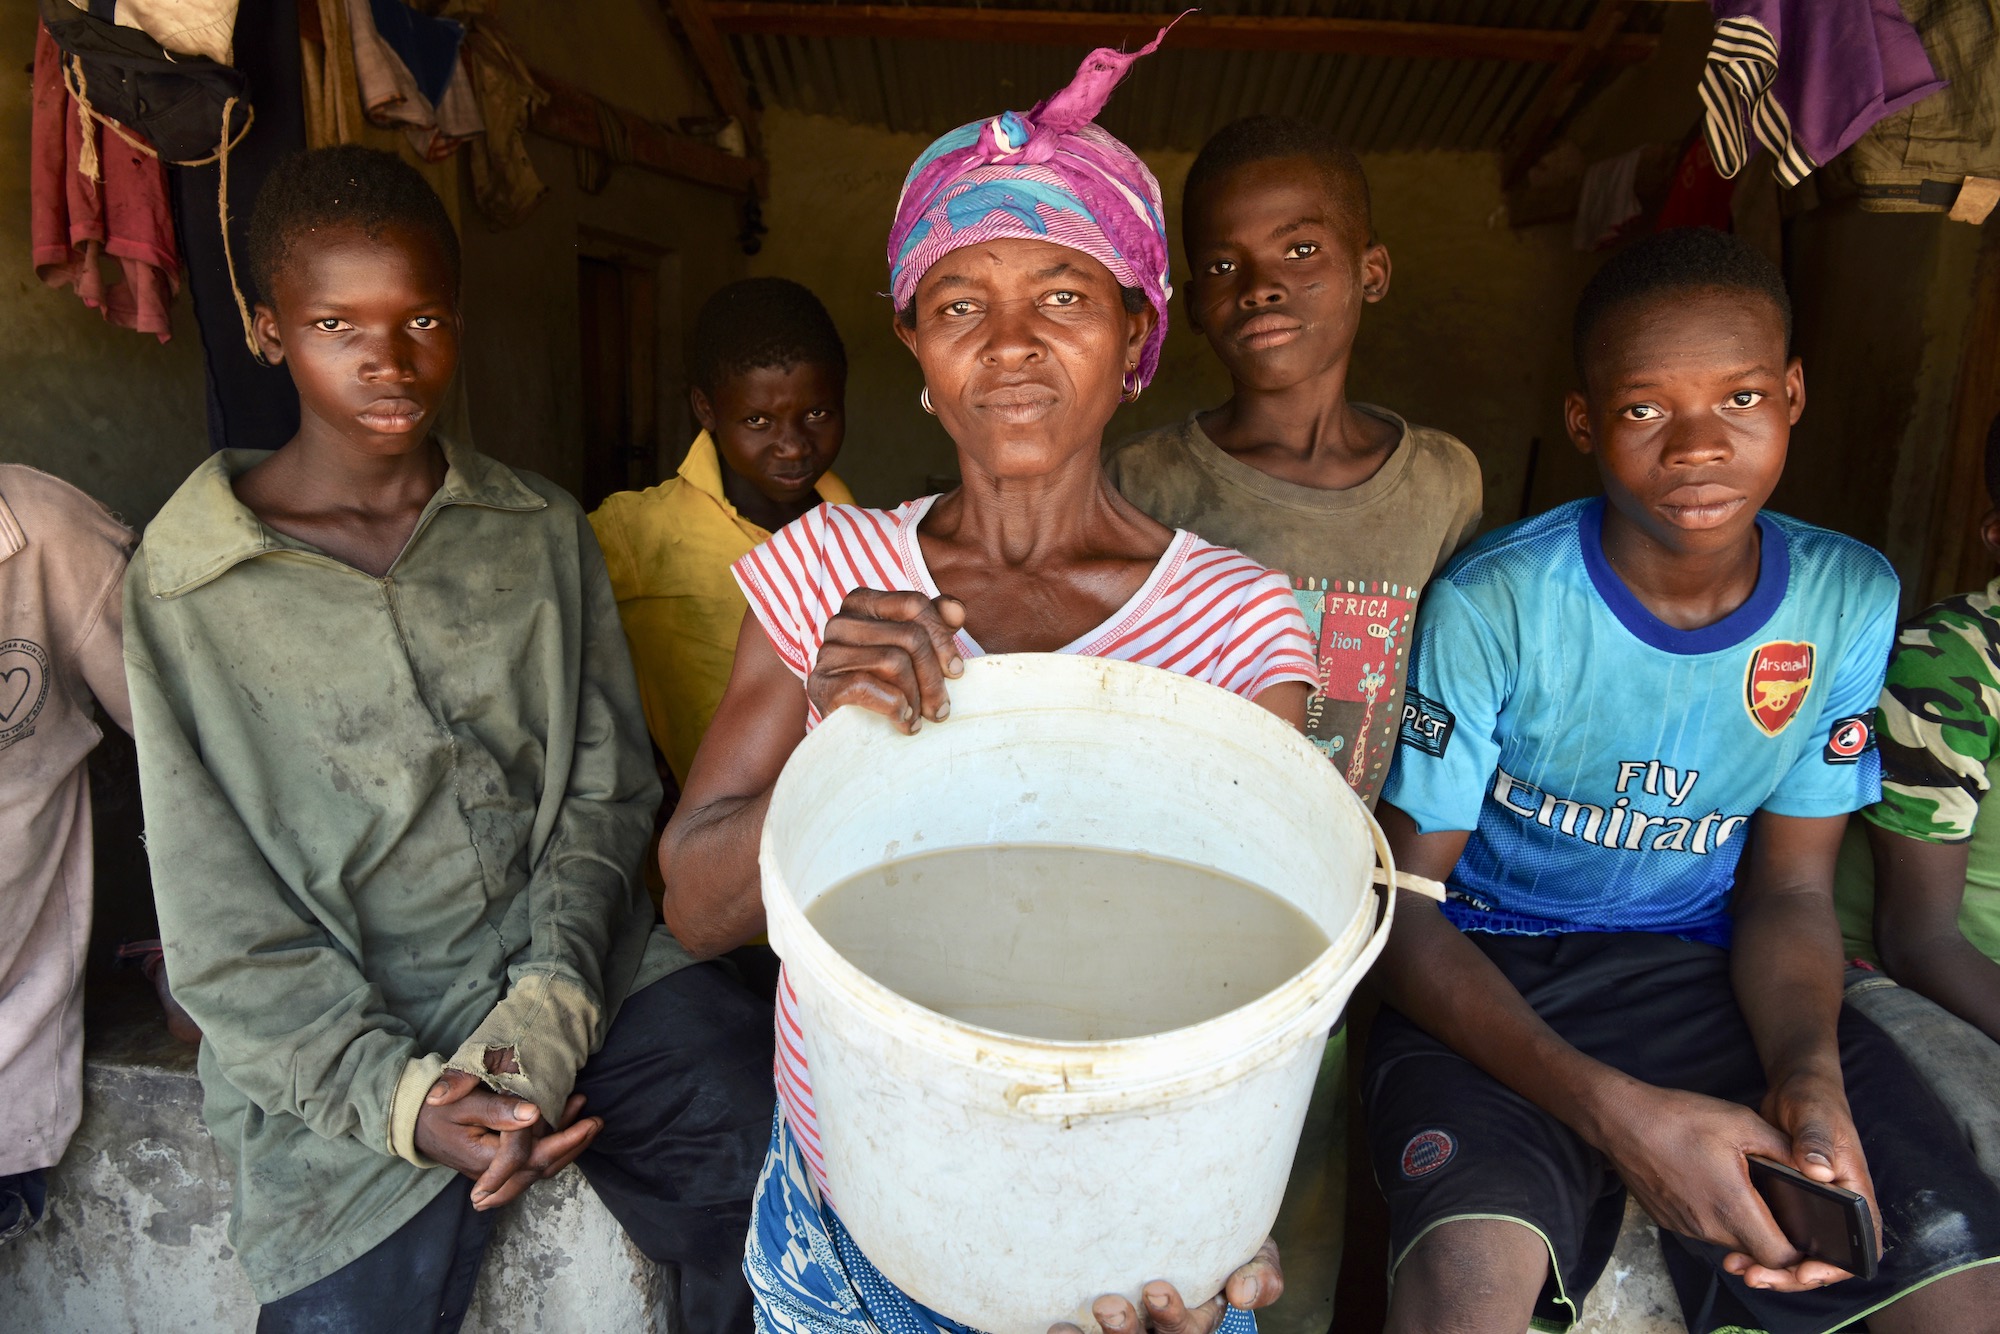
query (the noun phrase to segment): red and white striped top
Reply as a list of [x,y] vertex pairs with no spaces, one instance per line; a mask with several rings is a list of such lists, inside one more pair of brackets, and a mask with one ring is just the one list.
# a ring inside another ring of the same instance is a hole
[[[1230,549],[1213,545],[1182,529],[1137,592],[1104,623],[1057,651],[1131,661],[1188,675],[1253,699],[1284,681],[1318,682],[1305,622],[1286,579]],[[732,566],[734,575],[782,660],[802,679],[810,675],[827,624],[850,592],[858,588],[940,595],[921,553],[916,529],[937,497],[925,497],[889,511],[826,504],[778,532]],[[776,1087],[783,1113],[823,1197],[828,1196],[795,993],[782,974],[777,995]],[[962,631],[956,636],[960,653],[969,658],[984,654],[978,643]],[[820,720],[808,702],[808,730]]]

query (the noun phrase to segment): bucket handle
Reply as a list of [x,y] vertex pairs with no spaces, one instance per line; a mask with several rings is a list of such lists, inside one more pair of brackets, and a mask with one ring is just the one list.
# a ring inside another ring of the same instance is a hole
[[1372,880],[1375,885],[1385,887],[1393,881],[1397,888],[1411,891],[1441,903],[1447,900],[1446,888],[1442,882],[1410,872],[1393,871],[1378,865],[1373,871]]
[[[1140,1111],[1199,1078],[1205,1072],[1182,1072],[1166,1080],[1111,1089],[1037,1090],[1013,1092],[1008,1099],[1015,1110],[1031,1117],[1055,1119],[1104,1116]],[[1385,946],[1393,920],[1395,897],[1392,886],[1444,901],[1444,886],[1433,879],[1393,870],[1393,859],[1381,830],[1370,815],[1368,822],[1382,865],[1374,868],[1370,883],[1381,891],[1381,919],[1357,959],[1352,972],[1357,979],[1369,970]],[[1322,1005],[1314,1005],[1304,1016],[1312,1026],[1329,1026],[1334,1016],[1321,1013]],[[1240,1073],[1245,1075],[1273,1058],[1267,1057],[1245,1066]]]

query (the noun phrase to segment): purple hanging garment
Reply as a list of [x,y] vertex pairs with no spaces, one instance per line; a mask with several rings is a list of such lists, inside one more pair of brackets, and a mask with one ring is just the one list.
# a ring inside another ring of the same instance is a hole
[[1850,145],[1880,119],[1941,89],[1918,33],[1894,0],[1709,0],[1718,20],[1700,91],[1706,109],[1704,131],[1713,159],[1725,178],[1737,175],[1753,151],[1752,136],[1776,156],[1778,181],[1791,187]]

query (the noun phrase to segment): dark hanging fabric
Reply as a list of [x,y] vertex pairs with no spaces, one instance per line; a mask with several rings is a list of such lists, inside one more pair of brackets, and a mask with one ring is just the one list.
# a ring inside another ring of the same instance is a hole
[[[175,221],[204,354],[210,448],[278,448],[298,432],[299,408],[293,384],[284,368],[265,366],[250,353],[231,287],[217,207],[221,180],[218,164],[170,169]],[[228,161],[230,233],[239,283],[247,304],[259,299],[247,267],[247,225],[258,189],[284,155],[305,148],[305,131],[296,7],[272,0],[239,6],[234,37],[235,65],[246,77],[256,120]]]
[[435,107],[442,101],[447,83],[457,67],[460,49],[466,28],[456,20],[433,17],[414,10],[402,0],[371,0],[370,8],[378,33],[405,63],[426,99]]
[[111,0],[93,0],[88,13],[66,0],[39,0],[43,23],[56,44],[74,60],[73,78],[94,110],[144,137],[168,161],[197,161],[213,155],[221,135],[223,114],[228,111],[232,139],[249,115],[246,107],[228,105],[243,98],[244,84],[237,70],[200,55],[170,53],[145,31],[113,22]]

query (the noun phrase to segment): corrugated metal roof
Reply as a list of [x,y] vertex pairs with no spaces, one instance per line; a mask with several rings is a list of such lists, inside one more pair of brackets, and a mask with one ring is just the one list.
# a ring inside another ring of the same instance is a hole
[[[1105,127],[1140,149],[1195,148],[1216,128],[1240,116],[1267,112],[1320,121],[1356,150],[1495,149],[1554,68],[1547,64],[1489,60],[1408,59],[1350,55],[1174,49],[1171,36],[1162,51],[1137,64],[1102,116]],[[781,37],[737,34],[730,38],[742,67],[766,104],[902,131],[933,135],[1005,107],[1024,108],[1068,82],[1083,48],[892,39]],[[1340,17],[1576,31],[1586,22],[1595,0],[1210,0],[1201,7],[1209,14]],[[1100,0],[1096,3],[1002,3],[987,8],[1085,9],[1106,12],[1162,12],[1162,21],[1180,8],[1150,0]],[[1640,7],[1633,27],[1657,26],[1658,15]]]

